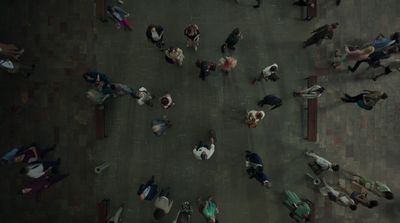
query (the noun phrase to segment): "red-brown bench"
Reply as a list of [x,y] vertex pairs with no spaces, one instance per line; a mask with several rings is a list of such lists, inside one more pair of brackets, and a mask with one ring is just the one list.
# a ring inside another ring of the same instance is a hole
[[307,2],[307,6],[305,7],[306,9],[306,15],[304,19],[304,20],[309,21],[316,17],[317,15],[317,0],[306,0]]
[[106,137],[105,118],[105,109],[104,105],[99,105],[101,106],[95,106],[95,115],[94,119],[96,128],[96,139],[102,139]]
[[105,22],[106,20],[106,13],[105,9],[106,11],[105,2],[107,0],[95,0],[95,11],[96,19],[97,17],[100,21]]
[[106,223],[108,218],[110,205],[110,200],[106,199],[103,200],[97,204],[97,223]]
[[[307,135],[306,139],[309,141],[315,142],[317,139],[317,121],[318,103],[318,99],[316,98],[314,99],[308,99],[307,102]],[[311,76],[307,78],[307,86],[310,87],[316,84],[317,84],[317,76]]]

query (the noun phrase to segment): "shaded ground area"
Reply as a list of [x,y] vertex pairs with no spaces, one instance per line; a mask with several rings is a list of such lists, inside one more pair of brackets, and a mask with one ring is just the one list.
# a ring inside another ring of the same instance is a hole
[[[135,193],[139,184],[153,174],[161,186],[171,186],[173,198],[177,204],[186,200],[196,201],[197,197],[214,194],[222,210],[220,217],[222,222],[292,222],[282,204],[283,190],[290,189],[317,202],[317,222],[393,222],[399,218],[398,199],[391,201],[380,200],[382,205],[373,210],[361,209],[355,213],[325,201],[320,195],[314,193],[305,180],[306,161],[302,154],[305,149],[313,149],[346,168],[375,179],[386,181],[397,195],[399,178],[398,150],[399,114],[398,83],[400,78],[396,73],[375,82],[365,79],[362,66],[357,75],[329,70],[329,61],[335,49],[351,42],[368,42],[380,33],[388,34],[399,29],[398,5],[395,0],[387,0],[384,5],[379,0],[363,1],[357,0],[345,1],[337,9],[333,1],[324,0],[319,5],[319,17],[311,22],[300,21],[300,9],[291,5],[291,1],[269,1],[256,10],[251,7],[252,1],[247,0],[238,5],[232,0],[201,0],[181,1],[172,0],[126,1],[124,6],[131,14],[132,32],[117,31],[111,22],[103,24],[93,18],[93,2],[75,0],[66,2],[54,1],[39,2],[6,0],[1,2],[1,42],[15,42],[24,46],[26,51],[21,61],[37,63],[37,72],[29,79],[1,73],[2,92],[1,153],[14,146],[35,141],[43,145],[59,144],[53,158],[62,157],[62,171],[71,173],[70,178],[43,193],[38,203],[15,194],[26,179],[18,175],[18,166],[1,167],[0,172],[3,177],[0,217],[8,222],[95,222],[95,203],[104,198],[111,198],[113,211],[121,203],[126,203],[124,222],[152,222],[153,203],[140,203]],[[140,107],[130,98],[119,98],[109,103],[106,108],[107,138],[95,141],[94,106],[84,98],[84,93],[89,87],[81,79],[82,70],[95,66],[110,76],[113,81],[127,84],[135,88],[144,86],[159,97],[168,89],[176,100],[176,106],[166,111],[156,104],[154,108]],[[303,102],[292,98],[291,92],[307,85],[303,79],[311,74],[320,74],[319,83],[327,88],[327,93],[320,99],[319,118],[319,138],[315,145],[304,140]],[[233,54],[238,60],[238,65],[234,72],[226,76],[217,72],[204,81],[200,81],[194,62],[198,58],[216,61],[221,55],[218,48],[231,30],[239,26],[245,36]],[[166,28],[166,45],[183,48],[185,55],[184,65],[180,68],[166,63],[161,53],[147,42],[144,33],[149,23],[161,24]],[[270,93],[283,97],[284,106],[267,114],[267,118],[257,129],[248,129],[243,123],[244,112],[256,108],[257,100]],[[339,101],[342,92],[355,93],[364,89],[379,89],[388,92],[389,99],[378,104],[373,111],[365,112],[352,105],[343,105]],[[266,170],[272,181],[274,187],[267,191],[255,182],[248,180],[244,170],[243,153],[247,148],[263,156]],[[300,49],[301,42],[318,26],[336,21],[341,23],[333,41],[324,43],[320,48]],[[205,141],[210,128],[216,129],[218,140],[215,155],[207,163],[195,160],[190,150],[201,139]],[[279,64],[281,79],[276,83],[259,83],[250,86],[250,81],[265,66],[275,62]],[[198,24],[202,33],[198,52],[186,49],[183,30],[189,22]],[[151,119],[166,115],[173,121],[173,128],[168,130],[166,135],[158,138],[153,135],[150,128]],[[105,160],[112,165],[101,176],[94,176],[93,167]],[[175,205],[164,222],[172,222],[179,205]],[[193,217],[193,222],[205,222],[197,211]]]

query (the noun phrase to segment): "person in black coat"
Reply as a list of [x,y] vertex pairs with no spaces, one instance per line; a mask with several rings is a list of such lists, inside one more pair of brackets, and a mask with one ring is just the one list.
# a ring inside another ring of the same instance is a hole
[[238,42],[239,40],[243,38],[243,37],[239,29],[240,28],[235,28],[230,34],[225,41],[225,42],[221,47],[221,52],[223,53],[225,52],[225,48],[227,47],[232,50],[235,50],[235,47],[234,47]]
[[276,108],[281,106],[282,104],[282,99],[274,95],[267,95],[261,100],[257,103],[259,105],[257,106],[263,107],[265,104],[270,105],[273,107],[269,110],[277,109]]
[[147,184],[141,184],[137,192],[140,198],[140,200],[153,200],[156,196],[158,193],[158,186],[155,182],[154,176],[153,176],[145,183]]
[[323,39],[332,39],[333,37],[334,31],[337,27],[340,24],[338,23],[334,23],[329,25],[327,24],[325,25],[320,27],[312,32],[313,35],[310,38],[303,42],[303,48],[305,48],[314,44],[316,44],[321,43]]

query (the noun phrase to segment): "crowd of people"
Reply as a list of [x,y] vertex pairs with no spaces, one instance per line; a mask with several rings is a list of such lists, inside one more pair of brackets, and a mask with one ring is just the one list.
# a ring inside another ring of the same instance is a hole
[[[338,164],[333,163],[311,151],[307,151],[305,155],[313,161],[308,164],[315,177],[319,191],[330,200],[341,205],[356,211],[358,204],[370,208],[375,207],[379,204],[377,200],[370,200],[368,193],[391,200],[395,197],[390,189],[386,184],[379,181],[373,181],[354,173],[340,169]],[[25,163],[20,173],[32,179],[21,190],[21,194],[38,197],[39,193],[68,176],[59,172],[60,159],[53,161],[44,161],[46,154],[55,149],[55,145],[46,149],[42,149],[36,144],[15,148],[5,154],[1,160],[3,164]],[[348,62],[356,61],[355,66],[348,66],[348,71],[355,72],[362,63],[368,63],[370,67],[375,68],[383,67],[385,72],[371,78],[375,81],[383,75],[391,73],[393,68],[382,65],[382,61],[387,60],[393,55],[399,52],[400,33],[396,32],[389,37],[380,35],[370,43],[362,47],[354,46],[344,46],[344,52],[336,50],[331,64],[334,69],[338,69]],[[138,105],[146,105],[153,108],[155,96],[145,87],[132,88],[126,84],[113,82],[109,76],[97,70],[88,70],[81,76],[91,87],[86,93],[87,98],[103,110],[107,102],[115,98],[127,95],[135,99]],[[237,45],[244,36],[239,28],[234,28],[219,48],[223,56],[216,62],[200,59],[194,60],[194,65],[200,69],[199,78],[204,81],[213,72],[218,70],[226,75],[233,71],[239,62],[232,54],[226,56],[227,51],[231,52],[236,50]],[[140,200],[154,201],[154,208],[153,217],[157,220],[161,220],[169,213],[174,203],[170,187],[163,187],[160,191],[153,175],[147,182],[140,185],[137,194]],[[165,28],[160,25],[150,24],[145,31],[145,36],[156,48],[162,52],[167,63],[183,66],[185,57],[182,49],[176,46],[166,47]],[[0,64],[2,68],[11,73],[19,72],[26,73],[27,78],[32,74],[35,65],[28,67],[17,62],[25,50],[12,44],[0,44]],[[263,186],[267,188],[272,187],[272,182],[265,172],[263,160],[257,153],[246,150],[244,154],[245,170],[250,179],[254,178]],[[346,103],[356,103],[361,109],[370,110],[382,99],[387,99],[388,95],[384,92],[373,90],[365,90],[359,94],[354,96],[345,93],[341,100]],[[215,130],[209,130],[208,144],[200,140],[194,147],[192,151],[194,158],[201,161],[209,160],[216,152],[217,137]],[[335,30],[339,27],[338,23],[323,25],[312,32],[312,36],[303,42],[303,49],[312,45],[321,45],[323,41],[333,39]],[[132,30],[129,20],[130,14],[119,5],[107,6],[107,14],[118,29]],[[218,222],[217,216],[220,210],[213,196],[205,198],[199,197],[198,202],[199,211],[209,223],[214,223]],[[187,49],[198,51],[200,46],[200,27],[196,24],[190,24],[182,30]],[[249,84],[255,84],[262,81],[273,82],[279,81],[279,67],[277,63],[272,63],[261,70]],[[167,129],[172,127],[172,121],[165,115],[160,118],[151,119],[151,130],[155,136],[161,136],[165,134]],[[243,124],[255,129],[267,115],[267,111],[261,110],[249,110],[244,116]],[[316,99],[323,95],[325,88],[319,85],[314,85],[305,89],[293,91],[293,96],[308,99]],[[329,172],[344,172],[353,187],[349,188],[339,185],[328,185],[324,175]],[[269,112],[284,105],[281,98],[273,94],[268,94],[256,103],[262,109],[266,105],[270,106]],[[191,202],[184,201],[175,220],[175,223],[188,222],[192,211]],[[164,109],[179,108],[173,100],[172,93],[166,89],[164,93],[158,100],[159,106]],[[257,0],[254,8],[260,7],[261,1]],[[303,220],[309,220],[310,214],[302,216]],[[293,4],[301,5],[303,1],[298,1]],[[293,208],[290,216],[295,216]],[[298,198],[293,194],[288,192],[294,198]]]

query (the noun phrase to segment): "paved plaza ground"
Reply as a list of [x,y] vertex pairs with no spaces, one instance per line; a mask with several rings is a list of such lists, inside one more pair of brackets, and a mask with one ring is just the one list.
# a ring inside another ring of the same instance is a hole
[[[27,179],[19,174],[20,165],[0,167],[1,181],[0,222],[19,223],[67,222],[86,223],[96,222],[96,203],[105,198],[111,199],[111,209],[115,210],[121,203],[125,203],[123,222],[152,223],[153,202],[139,202],[136,192],[139,184],[154,174],[160,186],[170,186],[175,204],[163,222],[172,222],[178,210],[178,204],[185,200],[195,201],[200,196],[214,195],[221,208],[220,219],[222,223],[274,223],[293,222],[282,203],[284,190],[292,190],[316,203],[316,222],[331,223],[394,223],[400,220],[400,166],[399,162],[400,102],[400,76],[398,72],[374,82],[368,79],[374,71],[362,66],[356,74],[345,71],[334,71],[328,66],[334,50],[350,43],[367,43],[380,33],[387,35],[400,29],[399,0],[344,0],[338,8],[333,0],[318,0],[318,17],[310,22],[301,21],[301,8],[292,6],[292,0],[264,0],[259,9],[252,9],[253,0],[240,0],[238,5],[234,0],[126,0],[123,6],[131,14],[132,32],[115,29],[111,22],[102,23],[94,18],[94,0],[47,1],[1,0],[0,5],[1,30],[0,42],[13,42],[26,48],[22,61],[37,64],[37,72],[28,79],[1,72],[1,130],[0,154],[15,146],[36,142],[42,145],[58,144],[53,158],[62,157],[61,171],[71,173],[67,179],[44,192],[37,201],[16,194]],[[369,178],[386,182],[393,190],[396,198],[391,201],[379,199],[380,205],[372,210],[361,207],[355,212],[327,201],[310,186],[305,177],[308,168],[303,153],[306,149],[311,149],[340,164],[343,169],[351,170]],[[168,89],[176,102],[176,106],[166,111],[156,104],[153,108],[139,106],[133,98],[125,97],[114,99],[106,107],[106,124],[107,138],[97,141],[95,135],[94,106],[84,96],[89,87],[80,76],[88,68],[95,68],[109,75],[114,82],[124,83],[136,88],[144,86],[159,97]],[[319,100],[318,140],[315,144],[304,140],[305,116],[303,101],[292,97],[292,91],[306,86],[305,76],[318,75],[318,83],[328,90]],[[237,46],[237,50],[229,53],[238,59],[238,67],[230,74],[225,76],[216,71],[205,81],[200,80],[194,62],[198,58],[216,61],[222,56],[218,48],[235,26],[242,30],[244,38]],[[183,48],[185,56],[183,67],[167,64],[162,55],[145,37],[146,26],[152,23],[164,26],[167,45]],[[275,94],[283,98],[283,106],[270,112],[257,129],[249,129],[242,123],[245,111],[256,108],[256,102],[267,94]],[[388,100],[379,102],[373,111],[362,110],[354,105],[341,103],[340,97],[343,92],[355,94],[364,89],[383,90],[389,95]],[[266,172],[274,185],[267,190],[246,176],[243,158],[244,149],[255,151],[263,158]],[[320,47],[301,48],[301,44],[316,27],[333,22],[340,23],[333,40],[324,42]],[[205,141],[210,128],[215,129],[218,139],[215,155],[208,161],[197,161],[192,154],[192,148],[201,139]],[[281,79],[275,83],[249,84],[264,66],[279,63]],[[186,48],[183,30],[190,23],[197,23],[202,31],[198,53]],[[167,115],[174,123],[163,137],[154,137],[150,127],[151,119]],[[99,176],[94,175],[93,168],[105,160],[112,166]],[[206,222],[196,210],[192,223]]]

